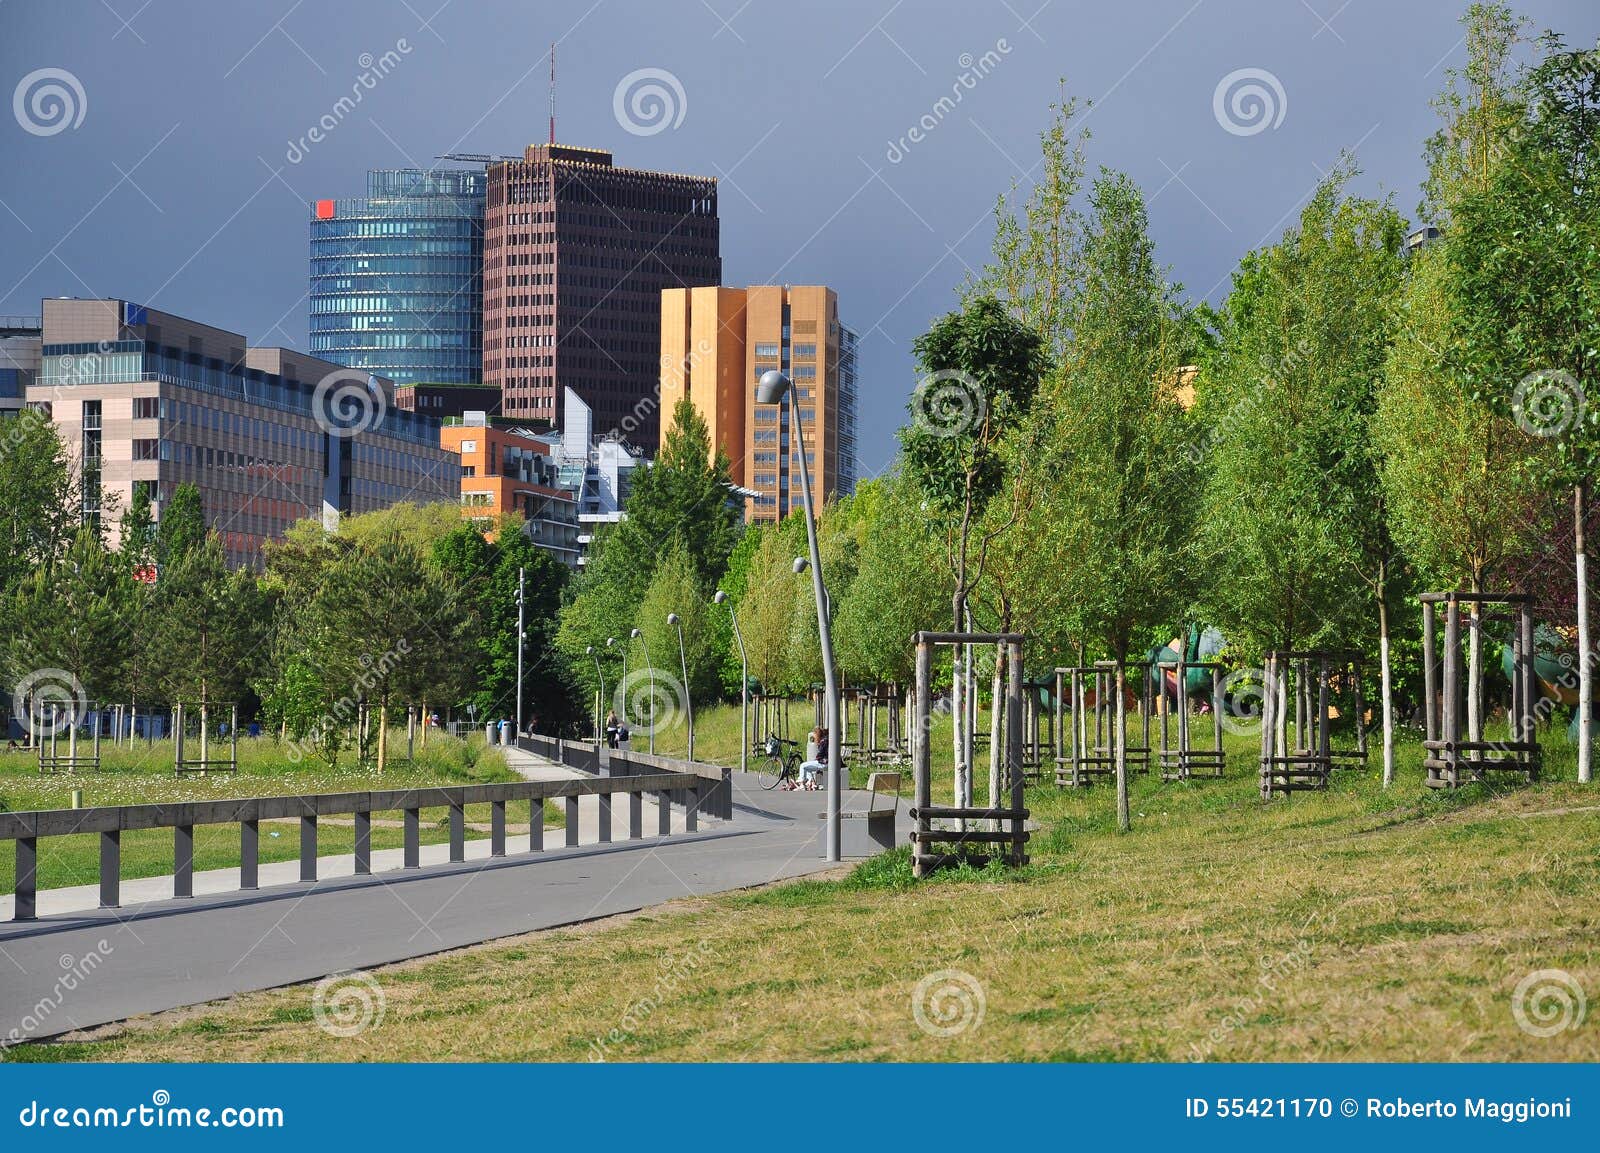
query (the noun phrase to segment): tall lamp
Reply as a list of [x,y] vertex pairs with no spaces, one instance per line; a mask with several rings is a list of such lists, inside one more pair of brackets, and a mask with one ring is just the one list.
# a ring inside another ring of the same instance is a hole
[[604,699],[604,680],[599,658],[595,651],[594,646],[586,646],[586,653],[592,657],[596,669],[599,685],[596,699],[595,722],[595,739],[598,747],[602,740],[602,711]]
[[667,623],[676,629],[680,654],[680,664],[682,676],[683,698],[687,712],[687,759],[692,763],[694,759],[694,720],[686,661],[686,653],[681,619],[676,612],[668,614]]
[[633,627],[630,636],[639,640],[644,649],[650,686],[649,703],[649,750],[652,756],[655,752],[655,690],[653,666],[649,654],[647,640],[641,628]]
[[798,453],[809,556],[818,622],[825,688],[825,713],[828,731],[827,795],[826,803],[825,856],[831,863],[841,859],[840,700],[834,663],[830,611],[820,563],[814,503],[797,405],[794,401],[792,381],[781,372],[772,369],[762,374],[756,389],[756,402],[762,404],[780,404],[789,393],[789,420],[792,442]]

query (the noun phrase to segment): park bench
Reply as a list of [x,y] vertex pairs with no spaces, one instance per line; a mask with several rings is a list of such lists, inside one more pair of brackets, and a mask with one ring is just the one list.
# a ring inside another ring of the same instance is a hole
[[[841,810],[841,826],[841,855],[846,856],[864,856],[895,847],[895,827],[903,775],[899,772],[875,771],[869,774],[867,785],[867,802],[865,808]],[[826,813],[819,813],[819,819],[826,819]]]

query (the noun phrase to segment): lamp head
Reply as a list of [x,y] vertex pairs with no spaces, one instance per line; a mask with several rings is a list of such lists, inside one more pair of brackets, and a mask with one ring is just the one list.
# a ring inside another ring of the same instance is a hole
[[585,648],[586,655],[593,655],[594,650],[592,645],[590,645]]
[[640,638],[642,635],[642,631],[636,627],[631,630],[630,635],[631,638]]
[[791,385],[790,380],[779,370],[769,370],[760,377],[756,391],[756,402],[763,404],[778,404]]
[[680,624],[680,616],[674,612],[668,614],[667,623],[670,625],[675,627]]
[[793,572],[797,575],[804,572],[809,566],[809,559],[803,556],[795,558],[792,566]]
[[713,602],[717,604],[722,604],[726,602],[728,598],[727,592],[719,589],[714,593]]
[[606,647],[612,647],[616,641],[616,637],[608,637],[606,641]]

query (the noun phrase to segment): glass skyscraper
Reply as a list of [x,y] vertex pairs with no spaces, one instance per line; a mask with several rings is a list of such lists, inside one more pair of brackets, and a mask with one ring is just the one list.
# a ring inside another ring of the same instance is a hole
[[310,222],[310,352],[326,360],[386,377],[397,383],[470,383],[482,380],[482,273],[486,177],[483,170],[443,170],[392,169],[369,171],[366,198],[315,201]]

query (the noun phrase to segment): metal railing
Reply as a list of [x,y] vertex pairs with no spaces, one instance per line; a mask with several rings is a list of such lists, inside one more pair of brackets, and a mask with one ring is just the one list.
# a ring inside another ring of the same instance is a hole
[[694,774],[700,781],[699,811],[706,816],[725,820],[733,817],[732,767],[723,766],[625,749],[611,749],[592,740],[570,740],[539,735],[518,738],[517,747],[572,769],[602,777],[635,777],[658,773]]
[[355,875],[371,875],[371,814],[398,811],[404,813],[403,868],[420,869],[420,811],[425,808],[449,808],[449,862],[465,861],[465,806],[491,804],[490,857],[506,856],[506,803],[516,800],[530,803],[528,852],[544,850],[543,802],[559,798],[565,801],[565,845],[578,847],[579,798],[591,795],[598,799],[600,844],[612,841],[613,797],[627,796],[629,840],[643,838],[643,795],[653,793],[658,807],[657,836],[670,835],[673,804],[682,806],[685,831],[695,832],[702,801],[714,795],[717,784],[693,772],[656,772],[588,778],[379,791],[0,813],[0,841],[13,840],[16,846],[14,921],[36,920],[38,840],[43,837],[98,833],[100,837],[100,907],[116,908],[120,906],[121,834],[125,831],[171,828],[174,833],[173,898],[193,897],[194,831],[196,825],[238,824],[240,828],[240,890],[259,888],[259,821],[298,818],[300,822],[299,881],[318,880],[318,818],[353,814]]

